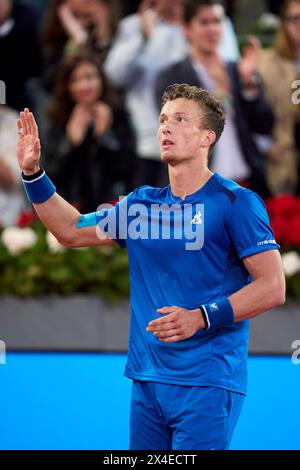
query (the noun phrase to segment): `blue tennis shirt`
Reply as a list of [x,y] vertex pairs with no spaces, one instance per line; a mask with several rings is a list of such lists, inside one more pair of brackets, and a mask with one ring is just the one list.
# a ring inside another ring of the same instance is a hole
[[125,375],[133,379],[192,386],[215,386],[242,393],[246,392],[247,369],[246,365],[248,346],[249,321],[244,321],[225,327],[206,331],[201,329],[189,339],[173,343],[162,343],[153,334],[145,331],[149,321],[161,317],[155,310],[165,306],[177,306],[192,309],[221,297],[229,296],[251,282],[251,277],[243,265],[243,258],[261,252],[280,248],[274,239],[264,204],[258,195],[215,173],[203,187],[183,200],[173,195],[170,186],[161,189],[147,186],[140,187],[121,200],[114,208],[100,211],[94,214],[101,230],[105,231],[123,247],[127,246],[130,266],[131,312],[129,346]]

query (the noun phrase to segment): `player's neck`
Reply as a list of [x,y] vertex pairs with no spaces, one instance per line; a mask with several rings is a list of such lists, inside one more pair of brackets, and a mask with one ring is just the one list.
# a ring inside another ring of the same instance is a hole
[[197,162],[196,168],[193,164],[189,165],[186,164],[184,165],[169,166],[169,176],[172,193],[175,196],[184,199],[189,195],[194,193],[201,189],[211,177],[214,174],[206,167],[208,166],[199,167],[199,162]]

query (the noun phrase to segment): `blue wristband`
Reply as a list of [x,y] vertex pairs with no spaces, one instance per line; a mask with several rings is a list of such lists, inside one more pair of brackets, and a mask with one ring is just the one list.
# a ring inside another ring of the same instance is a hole
[[32,203],[42,203],[46,201],[56,192],[56,188],[50,179],[49,179],[44,170],[41,169],[33,175],[29,176],[22,174],[22,178],[24,187],[28,200]]
[[234,313],[230,301],[225,297],[216,300],[210,303],[199,306],[202,313],[205,324],[206,330],[218,328],[230,325],[234,323]]

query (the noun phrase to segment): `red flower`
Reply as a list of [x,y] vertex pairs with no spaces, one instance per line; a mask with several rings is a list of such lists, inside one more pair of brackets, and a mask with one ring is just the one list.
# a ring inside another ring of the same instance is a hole
[[268,199],[266,202],[267,209],[271,217],[275,215],[281,215],[288,218],[293,217],[296,213],[300,213],[300,199],[297,198],[288,194],[280,196],[278,196],[272,199]]
[[298,214],[292,218],[288,223],[286,228],[286,232],[284,238],[286,246],[300,246],[300,214]]
[[270,218],[271,225],[273,229],[276,240],[284,247],[300,246],[300,198],[297,198],[291,195],[281,195],[267,200],[266,205]]
[[119,202],[119,198],[114,198],[116,199],[111,200],[109,203],[114,206]]
[[287,195],[283,195],[270,199],[266,200],[266,206],[269,214],[271,218],[275,216],[281,216],[285,217],[289,219],[299,212],[300,215],[300,199],[288,194]]
[[20,215],[16,225],[21,228],[24,228],[30,225],[31,223],[36,221],[37,220],[37,216],[35,212],[29,211],[25,211],[20,214]]
[[270,221],[271,222],[271,226],[274,233],[274,237],[277,242],[283,246],[285,245],[285,239],[286,225],[285,218],[280,215],[275,215],[277,216],[272,217]]

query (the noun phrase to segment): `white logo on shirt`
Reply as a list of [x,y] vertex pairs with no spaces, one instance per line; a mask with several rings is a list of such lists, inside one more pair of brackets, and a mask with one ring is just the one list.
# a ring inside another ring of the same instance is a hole
[[275,240],[273,239],[269,240],[266,240],[258,242],[257,243],[258,247],[259,246],[270,244],[277,244]]
[[199,212],[195,214],[194,218],[192,219],[191,224],[201,224],[203,223],[202,219],[202,215],[200,211]]
[[213,304],[210,304],[211,309],[216,310],[218,310],[218,307],[216,303],[211,303]]

